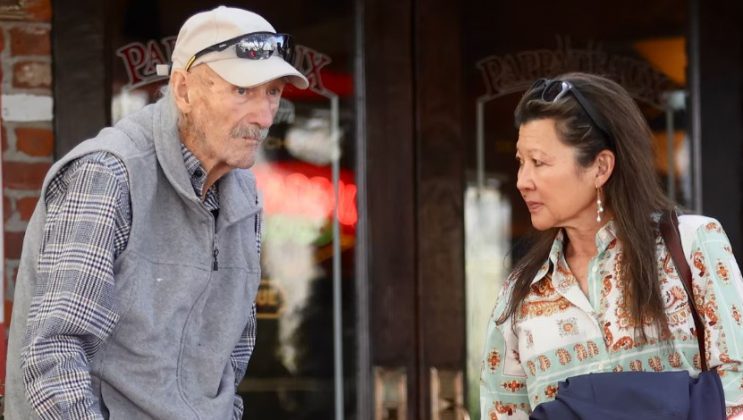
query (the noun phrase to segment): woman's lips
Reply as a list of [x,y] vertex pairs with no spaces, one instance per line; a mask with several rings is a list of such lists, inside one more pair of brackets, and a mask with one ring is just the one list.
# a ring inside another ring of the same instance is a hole
[[537,211],[542,207],[542,203],[541,202],[531,201],[527,201],[526,204],[530,213],[533,213]]

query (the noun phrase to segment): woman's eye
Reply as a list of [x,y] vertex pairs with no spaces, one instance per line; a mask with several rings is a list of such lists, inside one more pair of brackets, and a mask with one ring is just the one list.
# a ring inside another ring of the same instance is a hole
[[539,160],[533,159],[532,160],[535,167],[538,167],[543,165],[543,162]]
[[248,91],[248,89],[243,87],[237,87],[236,89],[236,93],[241,96],[245,95]]

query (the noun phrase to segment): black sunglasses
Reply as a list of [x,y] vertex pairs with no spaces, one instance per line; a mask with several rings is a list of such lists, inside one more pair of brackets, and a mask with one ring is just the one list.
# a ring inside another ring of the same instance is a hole
[[541,90],[540,100],[552,103],[559,100],[568,93],[571,93],[593,124],[604,136],[613,145],[613,139],[607,127],[603,124],[598,112],[587,99],[583,95],[571,82],[567,81],[544,79],[537,79],[530,89],[534,94]]
[[222,51],[234,44],[237,57],[252,60],[264,60],[269,58],[273,55],[277,55],[290,64],[293,62],[294,48],[291,36],[287,34],[267,32],[255,32],[236,37],[216,44],[201,50],[191,57],[185,67],[186,72],[199,57],[209,53]]

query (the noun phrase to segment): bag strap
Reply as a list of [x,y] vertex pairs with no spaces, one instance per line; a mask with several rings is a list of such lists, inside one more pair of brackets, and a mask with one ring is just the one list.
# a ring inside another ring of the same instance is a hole
[[675,210],[664,211],[661,216],[660,223],[660,231],[686,292],[691,313],[694,323],[700,354],[700,361],[703,372],[708,370],[706,359],[704,325],[695,305],[693,297],[692,274],[688,263],[683,251],[682,244],[678,228],[678,218]]

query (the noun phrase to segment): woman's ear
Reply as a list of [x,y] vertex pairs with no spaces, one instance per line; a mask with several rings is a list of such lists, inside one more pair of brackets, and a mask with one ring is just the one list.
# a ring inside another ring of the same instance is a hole
[[180,70],[174,70],[171,76],[170,83],[170,88],[174,98],[176,105],[181,113],[188,114],[191,108],[191,103],[189,99],[189,86],[188,73],[179,69]]
[[596,170],[596,187],[602,187],[608,180],[612,174],[614,169],[615,163],[615,156],[613,152],[607,149],[604,149],[597,155],[595,160]]

